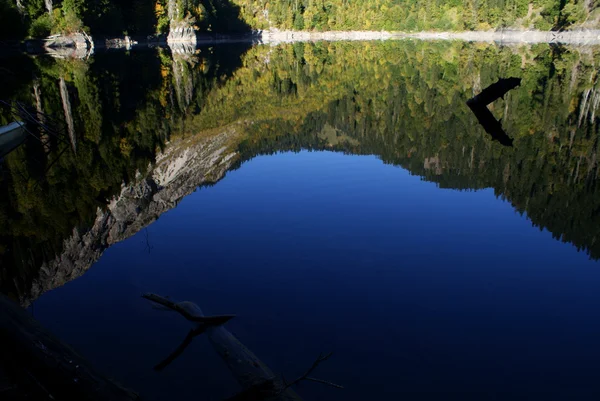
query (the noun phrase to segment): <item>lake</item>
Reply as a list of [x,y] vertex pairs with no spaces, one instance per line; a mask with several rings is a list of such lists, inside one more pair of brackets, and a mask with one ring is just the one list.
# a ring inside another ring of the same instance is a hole
[[[149,292],[198,304],[207,315],[236,314],[224,327],[275,372],[291,381],[306,371],[320,354],[334,353],[311,374],[345,389],[304,381],[295,390],[305,400],[597,400],[600,395],[600,291],[600,170],[597,157],[600,134],[600,47],[520,46],[403,40],[375,42],[328,42],[269,45],[222,44],[198,48],[195,53],[172,53],[166,48],[98,53],[85,60],[38,57],[3,59],[0,99],[21,104],[43,127],[35,126],[24,143],[2,160],[0,179],[0,291],[25,307],[38,321],[76,349],[98,369],[149,400],[225,400],[243,390],[204,334],[197,336],[179,357],[158,373],[153,367],[175,350],[193,326],[180,315],[160,310],[140,296]],[[521,84],[486,106],[513,144],[507,147],[486,131],[466,102],[496,81],[511,77],[521,78]],[[0,109],[0,126],[22,117],[6,107]]]

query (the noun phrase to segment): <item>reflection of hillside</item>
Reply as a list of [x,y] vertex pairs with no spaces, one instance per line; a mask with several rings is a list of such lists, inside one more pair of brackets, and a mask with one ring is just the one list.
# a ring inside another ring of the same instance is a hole
[[210,138],[206,138],[200,141],[181,140],[167,146],[164,152],[157,157],[157,164],[146,178],[142,178],[123,187],[120,193],[111,200],[106,210],[98,209],[97,215],[92,227],[83,231],[75,228],[72,235],[64,241],[62,252],[52,259],[43,262],[38,276],[33,279],[30,291],[20,295],[21,305],[27,305],[45,292],[58,287],[76,278],[86,272],[108,247],[135,234],[153,222],[163,213],[175,207],[182,198],[188,195],[200,186],[216,182],[223,177],[236,158],[236,153],[228,150],[227,144],[236,133],[234,126]]
[[[91,63],[36,61],[36,81],[14,86],[15,98],[31,99],[33,84],[46,114],[65,115],[57,83],[64,79],[78,133],[77,154],[66,154],[39,186],[34,182],[35,168],[26,159],[41,152],[33,144],[11,156],[0,199],[0,223],[11,229],[0,238],[0,288],[25,302],[85,272],[107,247],[138,232],[199,185],[217,181],[227,170],[255,156],[285,150],[318,149],[377,155],[385,162],[398,165],[443,187],[470,190],[491,187],[536,225],[550,230],[554,236],[600,257],[596,238],[599,234],[597,166],[599,88],[597,70],[600,55],[593,49],[578,50],[546,47],[501,48],[460,43],[386,42],[382,43],[318,43],[252,48],[204,48],[194,54],[172,55],[163,51],[129,56],[115,55]],[[464,102],[501,76],[520,76],[523,85],[489,107],[514,141],[514,148],[506,149],[490,141]]]
[[[476,48],[460,44],[386,43],[376,48],[376,63],[352,44],[332,44],[308,48],[300,46],[283,48],[277,58],[270,54],[271,93],[284,88],[281,102],[288,102],[285,106],[308,109],[304,117],[280,116],[255,106],[256,113],[264,117],[240,148],[243,160],[262,153],[304,148],[319,149],[335,149],[346,152],[379,155],[384,162],[402,166],[414,174],[447,188],[466,189],[494,188],[496,195],[509,200],[518,211],[527,215],[535,225],[550,230],[556,238],[572,243],[595,258],[600,257],[600,250],[595,239],[599,233],[597,174],[598,102],[593,100],[599,84],[595,66],[599,55],[596,49],[573,50],[545,47],[516,49]],[[496,117],[501,117],[507,132],[515,138],[515,149],[504,149],[489,141],[464,102],[482,88],[503,76],[523,77],[523,85],[489,107]],[[337,138],[353,138],[353,142],[330,141],[321,133],[334,131]],[[323,106],[313,107],[311,101],[319,96],[326,101]],[[275,67],[278,62],[291,67]],[[348,68],[352,58],[356,67]],[[303,55],[302,62],[293,60]],[[346,95],[338,96],[345,87]]]
[[[195,186],[214,181],[223,174],[231,160],[220,166],[215,165],[220,159],[218,149],[212,149],[215,142],[229,150],[234,128],[221,127],[196,137],[192,143],[186,138],[185,120],[186,107],[195,108],[189,93],[199,98],[238,67],[245,45],[235,45],[219,51],[228,53],[214,62],[216,51],[184,58],[178,55],[173,59],[164,51],[134,54],[112,53],[89,64],[78,61],[59,61],[36,59],[29,76],[34,76],[35,80],[19,82],[13,86],[13,99],[33,103],[42,111],[60,118],[71,117],[77,136],[77,152],[63,151],[65,145],[55,141],[49,142],[49,151],[45,151],[37,141],[31,140],[7,158],[0,180],[0,223],[4,228],[0,235],[0,289],[16,298],[29,299],[43,291],[82,273],[99,256],[106,246],[134,233],[162,212],[174,206],[178,199],[191,191],[185,184]],[[195,167],[206,176],[197,177],[186,169]],[[145,211],[136,219],[131,218],[135,211]],[[171,171],[168,183],[163,168]],[[107,202],[113,198],[121,200],[115,204]],[[0,113],[0,121],[9,117]],[[181,166],[177,166],[177,160],[186,162]],[[179,152],[182,146],[190,149]]]

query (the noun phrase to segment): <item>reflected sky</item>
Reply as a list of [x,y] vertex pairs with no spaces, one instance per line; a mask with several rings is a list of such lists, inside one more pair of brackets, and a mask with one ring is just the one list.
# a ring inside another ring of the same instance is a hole
[[461,191],[442,189],[400,168],[383,163],[377,157],[306,151],[256,157],[230,173],[215,186],[201,188],[144,230],[110,248],[84,276],[40,297],[33,305],[34,317],[64,340],[83,350],[97,368],[140,392],[145,400],[190,399],[222,400],[235,392],[236,384],[205,338],[197,338],[184,355],[159,375],[151,368],[179,344],[189,324],[177,315],[153,309],[139,295],[148,291],[196,302],[207,314],[234,313],[238,315],[227,328],[274,370],[292,378],[302,373],[320,352],[334,351],[334,356],[320,367],[318,376],[346,386],[344,391],[308,383],[298,389],[304,400],[435,399],[565,399],[592,400],[600,393],[597,340],[600,333],[598,285],[600,274],[597,263],[571,245],[554,240],[551,234],[534,226],[491,190]]

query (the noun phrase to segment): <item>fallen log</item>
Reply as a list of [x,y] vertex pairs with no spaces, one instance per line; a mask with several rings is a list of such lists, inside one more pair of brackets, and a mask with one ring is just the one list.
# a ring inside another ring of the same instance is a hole
[[188,320],[194,322],[217,326],[225,323],[235,317],[235,315],[204,316],[197,312],[201,310],[196,305],[190,302],[184,302],[176,303],[164,297],[152,293],[142,294],[142,297],[153,302],[163,306],[166,308],[171,309],[181,314]]
[[154,370],[162,370],[180,356],[196,336],[206,333],[215,350],[225,362],[238,383],[242,387],[242,391],[225,401],[301,401],[300,396],[291,388],[303,381],[311,381],[342,389],[343,387],[336,384],[309,376],[320,364],[330,358],[332,354],[320,355],[303,375],[288,384],[284,378],[274,374],[256,355],[242,344],[233,334],[223,327],[224,323],[236,315],[205,316],[197,304],[187,301],[176,303],[165,297],[150,293],[141,295],[142,297],[171,310],[178,312],[188,320],[197,323],[196,327],[189,332],[183,341],[174,352],[156,366]]

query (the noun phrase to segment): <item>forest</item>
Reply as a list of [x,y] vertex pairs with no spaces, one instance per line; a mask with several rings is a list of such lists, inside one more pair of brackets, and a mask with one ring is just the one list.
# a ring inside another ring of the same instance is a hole
[[[9,67],[13,75],[0,81],[9,98],[36,105],[45,113],[63,119],[70,115],[79,134],[75,151],[54,141],[48,151],[33,141],[7,157],[0,175],[0,225],[7,228],[0,236],[0,286],[5,293],[23,293],[42,264],[61,252],[63,242],[77,230],[85,234],[98,213],[125,185],[150,174],[157,154],[178,138],[213,136],[239,121],[244,132],[229,146],[241,154],[238,165],[260,154],[307,149],[374,155],[442,187],[463,190],[492,189],[539,228],[549,230],[557,240],[569,242],[595,259],[600,257],[600,227],[597,149],[599,130],[600,83],[597,66],[600,62],[600,51],[555,46],[507,47],[451,42],[390,41],[379,43],[299,43],[274,47],[235,45],[201,48],[198,54],[172,54],[165,50],[97,55],[88,61],[24,58]],[[523,85],[489,107],[515,142],[512,149],[491,141],[464,102],[500,77],[521,76]],[[11,115],[1,111],[0,125],[11,121]]]
[[127,0],[120,1],[108,0],[0,0],[0,39],[46,36],[50,34],[85,31],[94,35],[116,36],[165,34],[173,26],[184,23],[200,32],[236,32],[262,29],[325,30],[365,30],[414,31],[441,30],[460,31],[464,30],[519,29],[557,30],[573,28],[599,28],[600,15],[597,1],[591,0],[354,0]]

